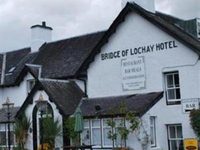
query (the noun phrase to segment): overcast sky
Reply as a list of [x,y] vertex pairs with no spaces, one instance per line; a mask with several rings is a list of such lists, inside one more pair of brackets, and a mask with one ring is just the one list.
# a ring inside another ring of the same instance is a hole
[[[53,40],[57,40],[66,38],[78,35],[102,30],[107,29],[114,19],[117,16],[121,9],[121,0],[0,0],[0,52],[5,51],[9,51],[25,47],[30,46],[30,26],[37,24],[41,24],[42,21],[46,21],[48,26],[50,26],[54,29],[53,32]],[[196,17],[200,17],[200,0],[156,0],[155,4],[156,10],[170,14],[181,18],[188,19]]]

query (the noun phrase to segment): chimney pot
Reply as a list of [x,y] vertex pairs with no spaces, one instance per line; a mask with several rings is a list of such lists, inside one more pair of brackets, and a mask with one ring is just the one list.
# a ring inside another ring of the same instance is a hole
[[42,23],[43,28],[44,27],[46,27],[46,22],[44,20]]

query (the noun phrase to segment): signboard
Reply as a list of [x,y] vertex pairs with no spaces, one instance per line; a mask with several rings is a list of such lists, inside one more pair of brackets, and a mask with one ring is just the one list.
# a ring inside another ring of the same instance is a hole
[[199,107],[199,99],[197,98],[192,98],[190,99],[182,99],[182,105],[183,111],[184,113],[189,112],[194,109],[198,109]]
[[122,84],[123,90],[136,90],[140,89],[145,88],[145,68],[144,57],[140,56],[141,57],[131,58],[122,59],[121,64]]
[[184,139],[184,150],[198,150],[198,143],[197,139],[193,138],[188,138],[190,139]]

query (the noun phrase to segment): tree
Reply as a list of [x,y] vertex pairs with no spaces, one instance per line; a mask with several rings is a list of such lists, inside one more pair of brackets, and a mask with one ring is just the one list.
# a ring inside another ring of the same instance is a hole
[[[108,138],[112,140],[113,142],[113,147],[115,146],[114,142],[115,143],[117,139],[117,137],[121,137],[120,138],[121,143],[120,144],[122,149],[123,145],[123,142],[127,140],[129,134],[134,132],[135,130],[139,128],[140,124],[140,120],[136,115],[134,112],[130,111],[127,110],[125,103],[122,103],[117,110],[119,110],[121,115],[123,116],[117,126],[117,123],[113,120],[115,119],[110,119],[107,121],[107,125],[113,129],[109,131],[108,134]],[[129,126],[127,128],[126,123],[127,122]]]
[[28,131],[30,127],[31,123],[30,119],[27,118],[25,114],[23,114],[17,119],[16,119],[14,127],[14,132],[16,139],[17,147],[19,150],[23,150],[26,148],[24,148],[26,141],[28,137]]
[[55,138],[60,135],[61,135],[61,124],[60,126],[59,121],[57,118],[54,122],[54,119],[51,117],[46,116],[48,117],[44,118],[42,119],[44,119],[42,123],[43,123],[43,133],[44,143],[47,143],[49,145],[48,149],[51,150],[53,150],[55,146]]
[[65,134],[69,137],[72,142],[72,144],[76,145],[80,144],[78,142],[78,138],[79,134],[76,132],[75,131],[74,127],[75,129],[75,118],[74,117],[70,117],[66,119],[64,123],[64,130]]
[[200,109],[193,109],[190,113],[190,123],[195,133],[199,140],[200,138]]

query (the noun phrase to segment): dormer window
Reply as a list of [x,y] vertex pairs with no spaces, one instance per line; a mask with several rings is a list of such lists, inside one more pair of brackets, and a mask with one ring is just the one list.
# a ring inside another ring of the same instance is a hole
[[29,94],[34,86],[35,84],[35,80],[33,79],[29,79],[31,80],[27,80],[27,93]]
[[197,22],[197,37],[200,38],[200,19],[198,19]]

